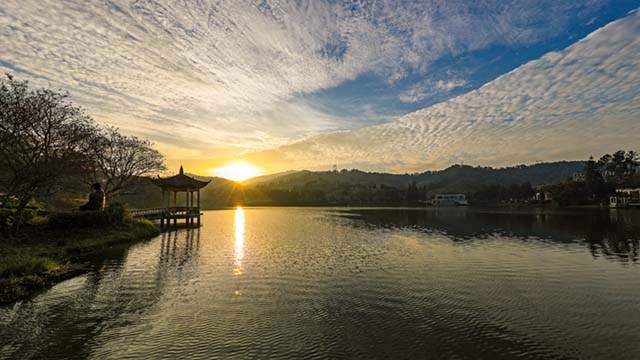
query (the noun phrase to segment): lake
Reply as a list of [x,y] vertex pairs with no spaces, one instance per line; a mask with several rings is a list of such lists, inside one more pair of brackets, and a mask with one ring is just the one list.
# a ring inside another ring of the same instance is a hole
[[107,258],[94,262],[93,271],[61,283],[27,301],[0,308],[0,359],[76,358],[111,359],[138,358],[233,359],[258,358],[362,358],[448,358],[471,359],[533,358],[546,359],[640,359],[640,212],[615,210],[591,211],[523,212],[458,208],[418,209],[278,208],[251,208],[205,212],[201,229],[170,231],[148,241],[112,251]]

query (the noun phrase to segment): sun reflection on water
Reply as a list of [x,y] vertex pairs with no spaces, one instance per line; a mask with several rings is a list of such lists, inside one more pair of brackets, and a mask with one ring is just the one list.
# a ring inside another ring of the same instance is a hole
[[235,262],[234,275],[242,275],[242,262],[244,255],[244,238],[245,220],[244,211],[242,207],[238,207],[235,212]]

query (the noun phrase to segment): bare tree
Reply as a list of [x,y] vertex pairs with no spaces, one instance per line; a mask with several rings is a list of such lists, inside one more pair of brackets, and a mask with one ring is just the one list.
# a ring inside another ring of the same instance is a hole
[[93,121],[79,108],[73,105],[68,99],[68,94],[46,89],[30,89],[26,81],[16,81],[8,73],[5,78],[0,79],[0,174],[0,190],[8,196],[15,196],[18,200],[17,214],[13,226],[15,232],[20,227],[25,207],[32,198],[40,199],[46,197],[60,182],[66,176],[78,174],[86,160],[83,150],[96,131]]
[[152,148],[152,142],[132,136],[122,135],[116,128],[106,128],[99,131],[92,142],[90,156],[92,160],[88,164],[87,179],[88,183],[102,183],[107,197],[112,196],[134,185],[143,177],[152,175],[165,170],[164,159],[160,152]]

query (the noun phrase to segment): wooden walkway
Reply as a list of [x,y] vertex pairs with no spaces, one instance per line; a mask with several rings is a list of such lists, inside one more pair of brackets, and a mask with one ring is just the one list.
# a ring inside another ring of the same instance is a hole
[[161,226],[167,225],[173,220],[173,224],[176,225],[178,219],[184,219],[186,224],[194,225],[196,219],[199,226],[200,222],[200,217],[202,214],[199,208],[193,207],[173,207],[169,208],[152,208],[131,210],[130,213],[133,218],[144,218],[150,220],[160,220]]

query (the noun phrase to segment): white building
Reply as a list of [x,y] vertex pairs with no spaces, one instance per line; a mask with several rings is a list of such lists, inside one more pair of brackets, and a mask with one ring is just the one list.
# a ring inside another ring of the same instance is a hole
[[434,196],[433,205],[447,206],[462,205],[468,205],[465,194],[439,194]]
[[610,207],[615,208],[640,207],[640,188],[629,188],[625,189],[617,189],[615,195],[610,197]]

